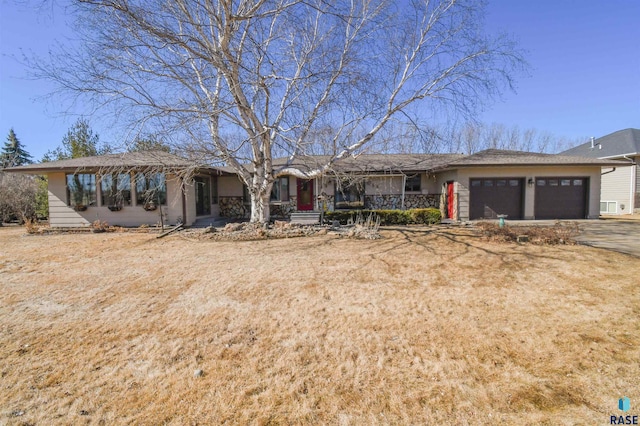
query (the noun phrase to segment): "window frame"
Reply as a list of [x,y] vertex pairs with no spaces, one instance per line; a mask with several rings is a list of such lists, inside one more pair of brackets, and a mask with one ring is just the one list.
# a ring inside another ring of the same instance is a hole
[[[111,173],[100,176],[100,196],[101,206],[131,206],[133,201],[131,174],[129,173]],[[128,185],[121,187],[121,176],[126,176]],[[110,188],[105,188],[105,181],[110,180]]]
[[[166,182],[166,174],[162,172],[147,173],[139,172],[136,173],[134,178],[135,196],[135,201],[136,205],[145,206],[149,204],[154,204],[158,202],[157,194],[163,195],[165,196],[160,198],[160,205],[165,206],[168,204],[168,194]],[[156,191],[159,176],[162,180],[160,187],[164,189],[162,191]],[[143,196],[143,194],[147,194],[152,193],[151,197]],[[141,187],[140,183],[145,183],[140,191]]]
[[[600,214],[618,214],[618,202],[616,201],[600,201]],[[610,211],[609,208],[612,204],[614,208],[613,211]],[[605,204],[606,206],[606,210],[602,210],[602,205]]]
[[284,177],[276,178],[273,184],[272,189],[270,196],[270,202],[275,203],[290,202],[290,196],[289,192],[290,190],[289,179],[289,175]]
[[417,192],[421,192],[422,175],[419,173],[412,175],[405,175],[405,179],[404,186],[405,193],[410,192],[416,193]]
[[[342,210],[365,209],[365,197],[366,193],[365,182],[363,179],[362,181],[350,182],[344,182],[345,186],[343,187],[341,183],[337,180],[334,184],[334,210]],[[353,194],[357,195],[352,198],[358,198],[358,200],[351,200]]]
[[[97,206],[97,192],[96,173],[67,173],[65,176],[65,181],[67,200],[67,206],[74,207],[81,207]],[[70,188],[70,178],[75,179],[82,188],[79,196]],[[89,178],[87,183],[85,178]]]

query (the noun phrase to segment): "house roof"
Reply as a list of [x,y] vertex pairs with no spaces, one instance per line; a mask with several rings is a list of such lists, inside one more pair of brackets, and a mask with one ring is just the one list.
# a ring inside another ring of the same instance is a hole
[[626,165],[626,163],[613,160],[607,160],[565,155],[537,153],[532,152],[488,149],[471,155],[460,158],[445,165],[442,169],[453,169],[471,167],[512,166],[538,166],[542,165],[551,166],[617,166]]
[[[21,172],[34,174],[61,171],[92,170],[123,168],[161,168],[176,169],[193,167],[193,163],[182,157],[162,151],[143,151],[139,152],[132,152],[84,157],[25,165],[21,166],[3,169],[12,172]],[[203,168],[216,169],[212,167],[199,167]]]
[[[420,171],[426,171],[443,165],[449,162],[462,157],[460,154],[361,154],[354,157],[347,157],[336,162],[331,168],[331,170],[344,173],[386,173]],[[307,156],[305,157],[298,157],[288,166],[297,168],[305,172],[314,169],[324,166],[330,159],[330,156]],[[278,158],[273,161],[274,168],[282,167],[286,165],[288,158]]]
[[[364,154],[343,159],[335,163],[331,170],[342,173],[391,173],[448,170],[470,167],[551,165],[558,166],[608,166],[612,167],[628,165],[628,162],[575,156],[490,149],[466,156],[461,154]],[[193,162],[179,156],[162,151],[146,151],[77,158],[27,165],[5,169],[6,171],[36,174],[44,174],[52,172],[125,168],[149,168],[180,169],[194,167]],[[304,172],[324,166],[330,160],[330,156],[307,156],[297,158],[288,166],[297,168]],[[234,173],[230,167],[219,167],[201,166],[197,168],[227,173]],[[278,169],[287,165],[288,158],[278,158],[273,160],[274,168]]]
[[640,129],[628,128],[629,129],[620,130],[594,140],[594,148],[591,148],[591,141],[585,143],[565,151],[560,154],[564,155],[574,155],[593,158],[608,158],[621,157],[624,155],[640,155]]

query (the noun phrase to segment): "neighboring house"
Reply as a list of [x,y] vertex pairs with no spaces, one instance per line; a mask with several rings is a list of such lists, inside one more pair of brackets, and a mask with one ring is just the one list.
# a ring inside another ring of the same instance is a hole
[[629,128],[612,133],[573,148],[563,152],[562,155],[572,155],[584,157],[625,161],[633,164],[633,167],[611,167],[603,168],[600,198],[600,213],[617,215],[624,214],[640,213],[640,129]]
[[[628,164],[616,161],[513,151],[487,150],[468,156],[457,154],[394,154],[362,155],[337,162],[332,170],[318,179],[307,180],[285,175],[275,181],[271,196],[271,216],[286,219],[295,211],[310,211],[352,209],[381,209],[440,208],[444,218],[455,220],[494,218],[505,214],[510,219],[568,219],[597,218],[599,213],[600,175],[601,167],[620,167]],[[52,227],[70,227],[87,226],[95,220],[104,220],[113,225],[134,226],[163,222],[170,224],[182,222],[191,226],[198,218],[213,217],[247,218],[249,212],[247,191],[236,175],[227,167],[201,167],[196,169],[182,157],[160,152],[143,152],[80,158],[11,168],[6,171],[48,175],[49,181],[50,223]],[[325,163],[329,157],[311,156],[301,158],[288,165],[306,171]],[[275,159],[275,169],[287,165],[286,159]],[[185,175],[192,175],[194,179],[184,180]]]

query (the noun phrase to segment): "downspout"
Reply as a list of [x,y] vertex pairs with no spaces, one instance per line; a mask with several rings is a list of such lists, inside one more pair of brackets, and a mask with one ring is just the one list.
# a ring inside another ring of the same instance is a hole
[[[630,206],[629,213],[633,214],[636,207],[635,204],[635,199],[634,186],[636,182],[637,178],[637,162],[623,154],[623,158],[629,161],[634,166],[631,171],[630,192]],[[640,188],[637,190],[640,191]]]
[[181,178],[181,191],[182,211],[182,222],[186,227],[187,220],[187,216],[186,218],[187,213],[186,204],[186,195],[185,191],[186,187],[184,182],[184,178]]
[[405,196],[406,180],[407,176],[404,174],[401,176],[403,177],[402,188],[401,208],[401,210],[405,210]]
[[611,170],[604,172],[601,173],[601,176],[611,173],[616,171],[616,167],[613,167],[612,170]]

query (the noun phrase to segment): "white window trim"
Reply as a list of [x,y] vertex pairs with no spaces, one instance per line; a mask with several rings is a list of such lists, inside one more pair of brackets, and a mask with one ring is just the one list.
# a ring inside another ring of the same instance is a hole
[[610,200],[612,201],[601,200],[600,203],[606,203],[607,205],[607,210],[609,206],[609,203],[613,203],[615,205],[615,209],[614,212],[600,210],[600,214],[616,214],[620,213],[618,211],[619,206],[618,205],[618,201],[616,201]]

